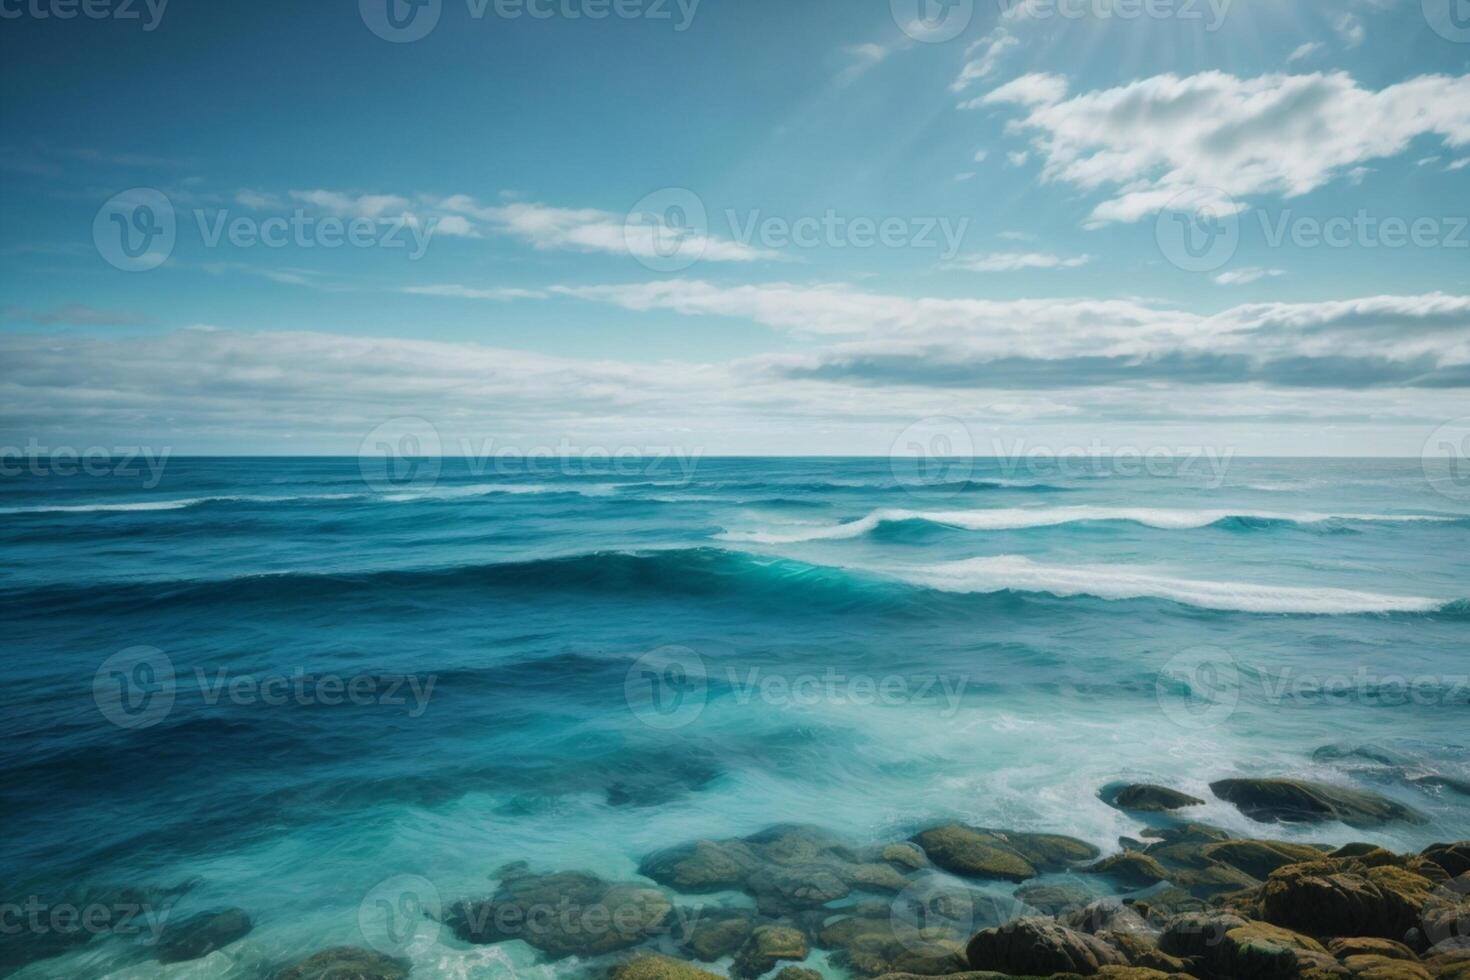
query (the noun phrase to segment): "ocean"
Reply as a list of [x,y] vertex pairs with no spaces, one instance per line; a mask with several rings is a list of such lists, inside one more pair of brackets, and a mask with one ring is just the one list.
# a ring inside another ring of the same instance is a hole
[[[431,917],[459,899],[487,894],[506,862],[635,882],[644,856],[680,841],[748,835],[776,823],[812,824],[862,844],[900,840],[941,821],[1075,836],[1108,853],[1140,823],[1098,798],[1110,782],[1153,781],[1205,799],[1190,816],[1241,834],[1330,843],[1365,840],[1401,850],[1470,837],[1470,646],[1470,490],[1427,478],[1419,460],[1218,459],[1219,466],[1091,459],[951,460],[937,470],[879,459],[449,460],[399,473],[366,469],[354,458],[170,458],[161,472],[23,473],[0,480],[0,586],[7,668],[0,761],[6,837],[0,870],[13,909],[99,906],[102,926],[45,951],[11,954],[16,978],[257,977],[330,945],[383,947],[413,963],[413,977],[561,977],[588,967],[587,956],[550,960],[522,942],[468,945]],[[1424,822],[1371,828],[1255,824],[1208,790],[1212,780],[1238,776],[1291,776],[1375,791],[1422,812]],[[116,929],[127,904],[177,917],[230,906],[249,913],[249,935],[208,957],[164,967],[143,952],[149,918]],[[846,972],[818,949],[806,963],[835,978]]]

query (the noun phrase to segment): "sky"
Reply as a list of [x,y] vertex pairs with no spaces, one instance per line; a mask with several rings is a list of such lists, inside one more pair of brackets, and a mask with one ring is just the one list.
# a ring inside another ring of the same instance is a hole
[[1209,446],[1243,455],[1419,455],[1438,429],[1470,415],[1470,0],[340,0],[234,3],[169,0],[0,0],[0,447],[168,447],[177,454],[352,454],[381,427],[426,427],[450,456],[472,445],[524,450],[678,446],[711,455],[885,455],[917,438],[985,456],[1031,447],[1109,451]]

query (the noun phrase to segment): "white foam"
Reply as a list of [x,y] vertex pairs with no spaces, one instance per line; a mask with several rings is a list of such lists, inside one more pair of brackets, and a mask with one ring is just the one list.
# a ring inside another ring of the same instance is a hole
[[1424,612],[1441,608],[1443,601],[1422,597],[1389,595],[1326,587],[1304,587],[1187,579],[1126,569],[1115,565],[1058,566],[1041,564],[1023,556],[1005,555],[929,565],[906,570],[870,569],[915,584],[951,592],[984,593],[1011,590],[1048,593],[1059,596],[1089,595],[1105,599],[1160,598],[1208,609],[1267,613],[1346,614],[1377,612]]
[[1312,524],[1335,519],[1367,522],[1442,521],[1448,518],[1419,515],[1406,516],[1255,511],[1101,507],[1097,506],[1064,506],[1060,507],[1016,508],[952,511],[920,511],[900,509],[879,509],[855,521],[796,533],[757,531],[731,531],[719,535],[725,540],[764,544],[776,544],[853,538],[869,533],[885,522],[923,521],[976,531],[1011,530],[1061,525],[1086,521],[1124,521],[1167,530],[1197,529],[1231,518],[1289,521],[1300,524]]

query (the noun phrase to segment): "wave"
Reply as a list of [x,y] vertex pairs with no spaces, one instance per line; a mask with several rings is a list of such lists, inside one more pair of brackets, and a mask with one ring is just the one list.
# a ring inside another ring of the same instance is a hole
[[292,495],[214,495],[158,501],[111,502],[86,504],[44,504],[24,506],[0,507],[0,514],[88,513],[171,511],[208,505],[233,503],[276,504],[308,502],[349,501],[405,503],[499,495],[575,495],[589,497],[609,496],[616,492],[616,484],[603,484],[579,486],[548,484],[477,484],[464,486],[448,486],[380,493],[367,491]]
[[957,511],[921,511],[901,509],[879,509],[855,521],[797,532],[727,531],[717,537],[722,540],[762,544],[778,544],[854,538],[867,534],[888,523],[923,522],[976,531],[1017,530],[1092,521],[1130,522],[1161,529],[1174,530],[1195,529],[1228,522],[1270,522],[1302,525],[1336,521],[1369,522],[1439,522],[1453,519],[1426,515],[1341,515],[1299,512],[1290,513],[1083,506],[1040,508],[1005,508]]
[[1006,591],[1044,592],[1061,597],[1087,595],[1108,600],[1156,598],[1212,610],[1266,613],[1331,615],[1402,612],[1424,613],[1451,609],[1455,604],[1425,597],[1389,595],[1328,587],[1300,587],[1186,579],[1097,565],[1061,566],[1043,565],[1022,556],[1003,555],[950,562],[890,573],[908,583],[949,592],[988,593]]

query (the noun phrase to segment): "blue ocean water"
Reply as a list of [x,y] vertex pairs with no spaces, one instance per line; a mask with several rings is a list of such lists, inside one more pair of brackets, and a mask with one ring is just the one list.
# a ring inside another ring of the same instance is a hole
[[[365,477],[357,459],[173,459],[160,476],[23,474],[0,482],[0,587],[7,669],[0,761],[7,841],[0,864],[9,902],[63,903],[136,888],[183,914],[228,905],[248,910],[255,929],[226,955],[169,968],[139,963],[133,941],[109,934],[23,968],[17,977],[252,977],[331,944],[364,944],[363,910],[404,877],[442,903],[481,893],[506,861],[633,879],[643,854],[682,840],[747,834],[776,822],[813,822],[860,841],[896,840],[939,820],[1076,835],[1108,851],[1140,825],[1097,798],[1107,782],[1163,782],[1211,801],[1190,816],[1250,835],[1411,847],[1469,836],[1470,500],[1436,491],[1416,460],[1231,460],[1224,466],[1117,467],[1090,461],[961,460],[935,476],[879,460],[710,459],[632,466],[451,460],[398,481]],[[1255,825],[1209,793],[1208,782],[1232,775],[1291,775],[1375,790],[1422,811],[1426,823],[1373,829]],[[560,976],[577,964],[543,964],[525,944],[472,948],[443,932],[409,949],[417,977]]]

